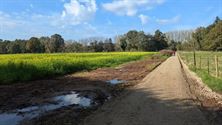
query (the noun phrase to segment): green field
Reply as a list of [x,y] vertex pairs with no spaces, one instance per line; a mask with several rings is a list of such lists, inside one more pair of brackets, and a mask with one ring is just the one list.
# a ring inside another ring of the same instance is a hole
[[[212,52],[198,51],[200,52],[196,52],[196,69],[195,71],[194,63],[194,59],[193,52],[179,52],[179,53],[181,57],[184,61],[189,67],[191,70],[196,72],[199,77],[201,77],[205,84],[206,84],[211,88],[216,91],[222,91],[222,52]],[[216,77],[216,71],[215,54],[218,58],[218,77]],[[208,70],[208,60],[209,62],[209,73]]]
[[0,55],[0,83],[2,84],[7,83],[11,83],[20,81],[24,81],[43,78],[50,77],[58,75],[63,75],[65,74],[83,70],[92,70],[101,67],[107,67],[114,66],[130,61],[141,59],[144,57],[150,56],[156,53],[154,52],[114,52],[110,53],[69,53],[47,54],[12,54]]

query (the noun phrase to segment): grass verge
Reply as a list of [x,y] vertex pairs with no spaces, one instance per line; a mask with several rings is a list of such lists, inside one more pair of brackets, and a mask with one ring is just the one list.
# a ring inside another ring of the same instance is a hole
[[[218,92],[222,92],[222,79],[213,77],[214,76],[209,75],[206,71],[202,70],[196,70],[196,74],[201,78],[206,85],[208,85],[208,87],[209,87],[213,90]],[[191,70],[194,71],[194,69]]]

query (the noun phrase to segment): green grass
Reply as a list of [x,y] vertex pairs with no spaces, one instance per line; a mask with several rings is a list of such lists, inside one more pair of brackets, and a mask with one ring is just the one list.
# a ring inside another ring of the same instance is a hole
[[144,58],[144,57],[148,57],[156,53],[154,52],[113,52],[111,53],[68,53],[46,54],[14,54],[0,55],[0,83],[3,84],[7,84],[21,81],[25,81],[44,78],[50,77],[58,75],[63,75],[69,73],[85,70],[91,70],[102,67],[107,67],[116,66],[123,63]]
[[214,77],[210,75],[205,71],[201,70],[197,70],[196,72],[198,76],[200,76],[204,82],[206,84],[213,90],[215,91],[222,92],[222,79],[219,79]]
[[[199,51],[197,52],[196,53],[196,71],[195,71],[194,64],[193,56],[193,52],[179,52],[179,53],[181,57],[184,61],[189,67],[192,71],[193,71],[197,73],[197,74],[203,81],[206,84],[213,90],[215,91],[222,92],[222,52],[213,52]],[[219,67],[218,67],[220,72],[218,77],[216,79],[216,74],[215,69],[216,71],[215,64],[215,55],[217,55],[219,60]],[[209,59],[209,66],[210,64],[209,71],[210,71],[208,75],[208,57]]]

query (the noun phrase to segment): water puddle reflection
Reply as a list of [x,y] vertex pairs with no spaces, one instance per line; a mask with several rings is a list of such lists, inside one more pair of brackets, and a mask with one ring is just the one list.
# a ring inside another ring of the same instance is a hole
[[123,80],[113,79],[106,82],[109,83],[113,85],[124,83],[127,82]]
[[3,113],[0,114],[0,125],[16,125],[20,123],[22,121],[27,119],[28,120],[29,120],[38,116],[48,111],[50,111],[58,109],[66,106],[77,105],[81,107],[90,107],[92,103],[92,99],[81,96],[79,96],[79,94],[73,91],[74,92],[68,93],[70,94],[60,95],[53,98],[53,100],[57,103],[55,104],[50,104],[38,106],[32,106],[21,109],[18,109],[11,112]]

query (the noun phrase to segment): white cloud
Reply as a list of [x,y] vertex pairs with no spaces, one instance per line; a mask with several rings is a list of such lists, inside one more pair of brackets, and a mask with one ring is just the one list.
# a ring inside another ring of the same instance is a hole
[[61,18],[62,22],[67,23],[73,25],[75,25],[89,21],[94,15],[96,13],[97,9],[96,1],[94,0],[72,0],[68,3],[65,3],[64,6],[64,10],[63,10]]
[[149,17],[145,15],[141,14],[138,16],[140,18],[142,25],[143,25],[147,24]]
[[27,13],[22,14],[18,13],[11,13],[1,12],[0,10],[0,38],[5,39],[13,40],[14,39],[28,39],[32,36],[38,37],[43,36],[49,36],[53,34],[58,33],[62,35],[65,39],[69,39],[74,38],[72,37],[78,38],[97,35],[99,36],[101,34],[97,28],[93,25],[89,23],[85,22],[86,23],[82,22],[80,25],[76,25],[64,24],[66,22],[56,22],[56,20],[60,20],[61,16],[61,13],[57,13],[53,15],[46,15],[31,13],[33,14]]
[[69,38],[73,37],[73,33],[77,38],[79,37],[83,37],[83,36],[99,34],[96,27],[88,23],[93,17],[97,10],[96,4],[95,0],[66,0],[70,2],[69,3],[65,2],[64,5],[64,10],[58,13],[55,13],[47,15],[42,14],[38,13],[33,13],[25,11],[22,13],[11,13],[1,12],[0,10],[0,37],[4,39],[13,39],[20,38],[29,39],[29,37],[34,36],[38,37],[41,36],[50,35],[56,33],[60,33],[58,34],[64,35],[64,38]]
[[171,24],[176,23],[180,21],[180,16],[175,16],[175,17],[168,19],[156,19],[156,22],[160,24]]
[[12,19],[10,15],[7,14],[0,11],[0,26],[1,30],[4,28],[12,28],[16,27],[19,22],[15,20]]
[[118,15],[121,15],[132,16],[136,15],[139,10],[141,10],[141,8],[144,8],[149,9],[153,7],[153,6],[157,4],[161,4],[166,0],[115,0],[110,3],[103,3],[102,5],[105,10],[112,12]]
[[30,15],[25,15],[21,14],[20,16],[16,15],[16,12],[15,14],[11,14],[3,12],[0,12],[0,37],[6,39],[13,39],[20,38],[26,36],[26,38],[29,38],[31,36],[37,36],[35,35],[41,32],[41,31],[42,26],[37,24],[43,23],[38,20],[32,20],[32,18],[30,18]]

